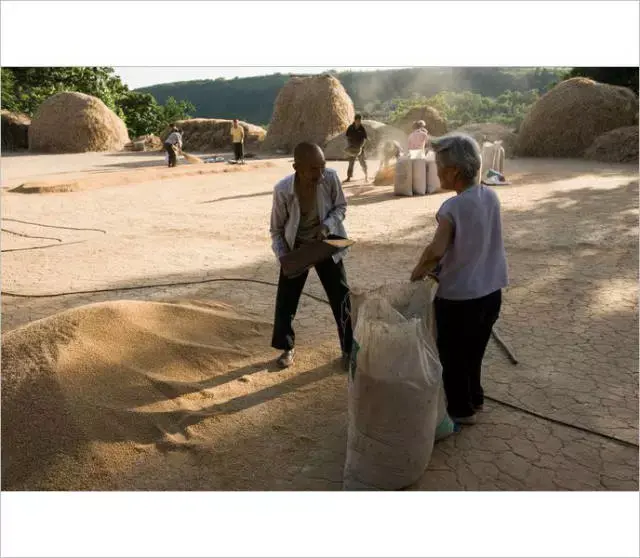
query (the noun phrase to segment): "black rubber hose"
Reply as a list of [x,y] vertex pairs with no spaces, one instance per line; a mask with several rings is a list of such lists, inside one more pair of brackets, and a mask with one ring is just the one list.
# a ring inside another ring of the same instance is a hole
[[[24,298],[50,298],[83,294],[87,294],[157,288],[219,282],[244,282],[278,287],[278,283],[254,279],[242,278],[213,278],[201,280],[170,283],[101,289],[81,291],[74,291],[48,294],[32,295],[2,291],[2,295],[11,297]],[[494,397],[485,396],[486,399],[537,418],[616,442],[629,447],[639,448],[638,444],[612,436],[584,427],[552,418],[504,401]],[[513,363],[515,359],[506,345],[494,333],[494,338],[505,350]],[[321,303],[330,304],[327,300],[303,291],[303,295]]]
[[21,233],[4,228],[1,228],[0,230],[9,234],[10,234],[21,237],[27,238],[40,239],[55,240],[62,243],[62,239],[51,237],[35,236]]
[[10,252],[26,251],[33,250],[37,250],[46,248],[66,246],[76,244],[87,242],[84,240],[82,241],[77,241],[65,243],[56,244],[52,244],[40,246],[30,247],[25,248],[5,249],[0,250],[1,253]]
[[63,226],[58,226],[20,220],[13,218],[9,218],[3,217],[2,220],[4,221],[21,223],[26,224],[34,225],[47,228],[52,228],[69,230],[86,231],[91,231],[100,232],[106,234],[106,230],[91,228],[82,228]]

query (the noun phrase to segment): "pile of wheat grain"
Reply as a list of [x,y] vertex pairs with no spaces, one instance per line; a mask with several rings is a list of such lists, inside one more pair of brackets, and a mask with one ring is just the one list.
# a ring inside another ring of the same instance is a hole
[[8,151],[18,149],[24,149],[28,148],[28,131],[32,120],[26,115],[18,113],[13,113],[9,111],[3,110],[0,111],[1,117],[1,129],[0,133],[1,139],[1,147],[3,151]]
[[403,114],[392,121],[391,124],[408,134],[413,130],[413,126],[416,121],[423,120],[426,124],[426,128],[431,136],[440,136],[446,134],[448,130],[446,119],[434,108],[426,105],[413,107]]
[[226,402],[252,386],[241,384],[235,388],[225,376],[241,368],[248,359],[262,358],[271,332],[271,325],[237,313],[227,305],[210,302],[164,303],[126,300],[81,306],[2,334],[2,391],[1,396],[2,490],[80,490],[113,489],[122,485],[121,474],[132,474],[127,488],[136,489],[148,480],[135,476],[136,468],[157,459],[161,460],[154,472],[159,487],[170,462],[160,459],[167,447],[177,451],[209,442],[205,431],[214,432],[217,418],[216,408],[223,408]]
[[638,98],[630,89],[596,82],[586,78],[574,78],[560,83],[535,103],[525,118],[519,130],[516,152],[519,156],[581,158],[597,137],[613,129],[633,125],[638,109]]
[[634,126],[622,127],[610,131],[596,138],[592,145],[585,152],[585,158],[598,161],[618,163],[638,163],[639,159],[639,144],[640,140],[639,129],[637,125]]
[[264,149],[272,151],[281,150],[290,153],[298,143],[305,141],[312,142],[324,147],[330,139],[344,132],[354,119],[355,113],[353,102],[340,82],[333,76],[323,75],[307,77],[294,77],[287,82],[277,96],[272,117],[264,143]]
[[[386,141],[397,141],[403,149],[406,149],[407,141],[407,135],[401,130],[386,124],[372,120],[363,120],[362,123],[367,133],[368,139],[365,151],[368,157],[379,157],[382,146]],[[330,140],[324,149],[326,160],[346,160],[347,158],[345,151],[347,144],[345,133],[346,129],[344,131]]]
[[98,98],[77,92],[63,92],[54,95],[42,103],[34,116],[29,132],[29,149],[35,151],[61,153],[73,153],[107,151],[120,151],[130,141],[125,123]]
[[[231,149],[232,141],[231,130],[233,122],[227,119],[195,118],[196,119],[183,120],[175,122],[176,126],[183,130],[183,146],[184,150],[204,153],[224,149]],[[244,128],[245,136],[245,148],[258,150],[266,135],[264,128],[248,123],[239,121],[239,125]],[[170,132],[170,128],[166,128],[160,136],[165,140]]]

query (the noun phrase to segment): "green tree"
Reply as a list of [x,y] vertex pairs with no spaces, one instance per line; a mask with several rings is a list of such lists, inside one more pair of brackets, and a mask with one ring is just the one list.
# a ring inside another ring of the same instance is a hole
[[[4,68],[2,76],[3,84],[1,101],[3,108],[12,105],[14,109],[32,116],[42,102],[55,93],[66,91],[75,91],[85,93],[99,98],[111,109],[118,112],[117,101],[127,93],[128,89],[110,67],[51,67],[21,68]],[[4,83],[5,79],[13,85],[5,91]]]
[[99,98],[112,110],[125,121],[130,135],[134,137],[151,133],[159,134],[166,125],[175,120],[190,118],[189,114],[195,111],[193,104],[186,101],[178,101],[172,97],[168,98],[165,106],[159,105],[153,95],[137,91],[130,91],[111,67],[43,67],[39,68],[2,68],[1,83],[1,103],[3,108],[33,116],[41,103],[53,94],[64,91],[72,91],[84,93]]
[[191,114],[195,111],[195,107],[191,102],[185,101],[178,101],[173,97],[169,97],[162,108],[161,115],[161,124],[163,128],[178,120],[182,120],[191,118]]
[[159,105],[153,96],[149,94],[132,91],[128,93],[118,101],[118,107],[123,114],[129,133],[132,138],[147,134],[157,134],[161,131],[163,119],[163,107]]

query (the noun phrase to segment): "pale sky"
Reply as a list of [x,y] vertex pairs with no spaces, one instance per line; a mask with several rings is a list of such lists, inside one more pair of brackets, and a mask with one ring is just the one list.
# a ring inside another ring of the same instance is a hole
[[357,71],[387,69],[388,67],[287,67],[274,67],[114,67],[115,71],[127,85],[131,89],[164,83],[205,79],[244,77],[266,75],[277,73],[292,73],[309,74],[320,73],[329,69]]

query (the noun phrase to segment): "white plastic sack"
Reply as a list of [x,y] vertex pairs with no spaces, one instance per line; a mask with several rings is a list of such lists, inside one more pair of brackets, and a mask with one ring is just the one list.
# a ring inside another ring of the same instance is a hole
[[347,490],[392,490],[404,488],[416,482],[423,474],[429,463],[438,427],[447,416],[442,401],[442,370],[435,345],[433,301],[438,286],[434,281],[427,281],[388,286],[368,293],[352,293],[354,331],[354,350],[349,381],[348,439],[343,488]]
[[489,169],[494,169],[503,175],[504,167],[505,151],[502,145],[502,141],[498,141],[494,142],[484,142],[482,145],[482,152],[481,150],[482,161],[480,173],[480,178],[481,182],[486,177],[486,174]]
[[441,187],[439,177],[438,177],[435,153],[434,151],[430,151],[426,153],[427,171],[427,194],[431,194],[440,191]]
[[425,195],[427,192],[427,163],[423,156],[422,158],[416,158],[412,160],[412,191],[414,195]]
[[413,196],[412,175],[412,159],[405,157],[399,157],[396,162],[394,192],[395,195],[406,196]]

